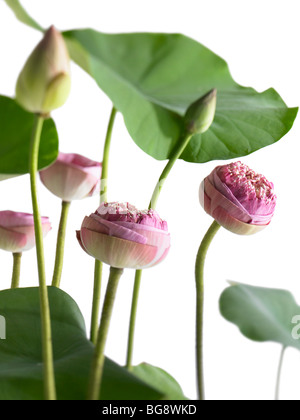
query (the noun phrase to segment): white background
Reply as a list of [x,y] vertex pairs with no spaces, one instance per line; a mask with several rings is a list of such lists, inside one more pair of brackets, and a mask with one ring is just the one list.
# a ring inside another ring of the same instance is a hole
[[[241,160],[273,181],[278,198],[276,213],[270,226],[262,232],[251,237],[240,237],[221,229],[211,247],[206,263],[205,344],[205,373],[207,398],[211,400],[267,400],[273,398],[280,346],[274,343],[258,344],[245,339],[233,325],[224,320],[219,314],[218,301],[228,279],[255,285],[289,289],[300,302],[299,181],[300,123],[298,118],[290,132],[276,144]],[[44,28],[53,24],[60,29],[90,27],[107,33],[144,31],[183,33],[204,44],[227,61],[233,76],[238,83],[261,91],[274,87],[290,107],[300,106],[300,52],[299,0],[226,0],[194,1],[154,0],[148,2],[137,0],[98,1],[94,0],[24,0],[23,5]],[[163,264],[144,272],[139,304],[134,357],[135,364],[145,361],[165,369],[177,379],[188,397],[196,398],[195,369],[195,305],[194,264],[198,246],[212,220],[198,204],[198,188],[201,181],[220,161],[199,165],[178,161],[161,194],[158,209],[161,216],[167,220],[172,237],[172,250]],[[101,161],[103,142],[111,106],[110,101],[81,69],[72,64],[72,92],[65,106],[53,113],[60,137],[60,149],[65,152],[76,152]],[[166,162],[157,162],[141,151],[129,137],[120,114],[118,114],[113,135],[109,178],[109,200],[128,201],[140,208],[146,207],[157,179]],[[98,197],[71,204],[62,284],[62,288],[76,300],[85,318],[89,331],[94,261],[80,249],[75,238],[75,230],[79,228],[83,217],[97,209]],[[4,3],[0,0],[0,93],[13,97],[17,76],[27,57],[41,37],[39,33],[19,23]],[[128,270],[122,279],[118,293],[107,346],[107,355],[122,365],[125,360],[127,335],[134,271]],[[1,202],[0,209],[32,212],[28,175],[0,183]],[[45,240],[48,284],[51,280],[61,201],[39,184],[41,213],[51,218],[53,228]],[[281,399],[300,399],[300,356],[298,350],[288,349],[283,370]],[[33,249],[23,256],[21,286],[33,286],[38,284],[35,253]],[[0,255],[1,269],[0,288],[10,287],[12,257],[3,251]],[[105,286],[108,271],[105,267]],[[178,194],[184,190],[184,197]]]

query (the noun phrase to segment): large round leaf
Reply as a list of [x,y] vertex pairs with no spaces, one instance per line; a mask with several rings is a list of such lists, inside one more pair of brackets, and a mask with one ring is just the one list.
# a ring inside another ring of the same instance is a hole
[[[161,160],[169,158],[182,130],[182,117],[190,104],[213,88],[218,88],[217,110],[214,122],[209,130],[202,135],[195,135],[181,157],[186,161],[202,163],[213,160],[231,159],[247,155],[261,148],[272,144],[280,139],[290,130],[296,117],[298,109],[287,107],[277,92],[273,88],[259,94],[253,89],[240,86],[234,81],[224,60],[196,41],[181,34],[138,33],[128,34],[104,34],[91,29],[69,31],[64,34],[72,59],[90,75],[110,98],[118,110],[123,114],[125,123],[132,138],[140,148],[153,157]],[[39,25],[30,17],[17,0],[5,0],[22,22],[36,29]]]
[[[16,101],[8,97],[0,96],[0,174],[22,175],[29,172],[29,154],[32,131],[34,123],[34,114],[28,113],[16,103]],[[46,119],[43,125],[39,153],[39,169],[46,167],[55,161],[58,155],[58,134],[54,123],[52,119]]]
[[224,291],[220,299],[220,311],[224,318],[238,326],[243,335],[252,340],[260,342],[271,341],[280,343],[285,347],[293,347],[300,350],[300,335],[298,334],[300,330],[300,308],[291,293],[284,290],[256,287],[243,284],[235,284]]
[[190,104],[213,88],[217,89],[217,108],[214,122],[209,130],[203,134],[194,137],[181,157],[186,161],[203,163],[211,160],[230,159],[249,154],[278,140],[290,130],[297,113],[297,108],[289,109],[278,94],[272,88],[260,94],[251,88],[240,87],[232,78],[226,62],[204,46],[192,39],[180,34],[135,33],[117,34],[105,34],[89,29],[64,32],[64,36],[73,60],[95,79],[99,86],[111,99],[117,109],[123,114],[125,123],[131,136],[140,148],[156,159],[168,159],[182,132],[183,116]]
[[[38,400],[43,399],[41,330],[39,294],[38,288],[25,288],[0,291],[0,400]],[[92,343],[87,339],[83,317],[77,305],[70,296],[57,288],[48,287],[52,326],[55,374],[58,399],[63,400],[85,400],[87,391],[88,379],[94,347]],[[107,400],[149,400],[162,398],[162,393],[147,385],[122,367],[106,358],[101,398]]]

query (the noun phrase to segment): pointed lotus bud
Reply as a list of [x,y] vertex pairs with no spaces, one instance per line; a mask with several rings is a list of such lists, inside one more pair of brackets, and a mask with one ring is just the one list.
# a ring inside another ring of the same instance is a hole
[[266,227],[270,222],[273,216],[276,204],[276,196],[273,189],[273,184],[266,179],[263,175],[258,174],[252,170],[246,165],[240,162],[236,162],[226,165],[216,167],[209,176],[205,178],[200,187],[200,202],[205,211],[209,214],[222,226],[232,232],[243,235],[256,233]]
[[[0,249],[16,253],[22,252],[31,249],[35,244],[35,239],[34,220],[32,214],[23,213],[11,211],[0,211]],[[51,230],[51,225],[48,217],[41,217],[43,237]]]
[[213,89],[189,106],[186,112],[184,119],[185,125],[187,132],[193,135],[203,133],[208,130],[212,123],[214,119],[216,107],[217,95],[217,90]]
[[77,231],[77,238],[82,248],[90,255],[99,260],[116,268],[128,268],[141,269],[154,266],[161,262],[167,256],[170,246],[170,235],[168,232],[167,223],[161,219],[156,211],[151,210],[139,211],[133,206],[128,203],[103,203],[97,211],[84,219],[80,231]]
[[77,154],[60,152],[56,161],[47,168],[40,171],[40,178],[45,187],[55,195],[65,201],[69,202],[91,196],[100,191],[100,181],[102,165],[101,163],[91,160],[84,156]]
[[18,78],[16,88],[16,99],[23,108],[30,112],[42,114],[47,114],[64,104],[70,92],[70,61],[68,52],[65,43],[61,34],[53,26],[45,33],[44,37],[31,54],[25,64]]

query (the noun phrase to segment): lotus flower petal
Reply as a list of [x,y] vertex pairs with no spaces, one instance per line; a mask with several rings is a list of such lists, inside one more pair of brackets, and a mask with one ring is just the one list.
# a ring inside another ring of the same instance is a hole
[[16,253],[22,252],[26,246],[27,242],[27,238],[26,235],[19,232],[15,232],[12,230],[6,229],[0,226],[0,248],[4,250]]
[[264,229],[268,225],[256,225],[248,223],[245,223],[237,219],[232,216],[225,210],[221,207],[216,207],[212,213],[213,218],[222,226],[227,229],[234,233],[241,235],[251,235],[260,231]]
[[124,227],[116,223],[108,221],[104,219],[102,219],[97,215],[93,214],[95,215],[91,215],[91,216],[94,220],[98,222],[99,225],[104,225],[104,226],[107,230],[107,234],[111,236],[118,237],[122,239],[130,240],[136,242],[144,244],[147,243],[147,238],[140,234],[129,228]]
[[122,239],[92,231],[83,227],[81,230],[81,240],[90,255],[115,268],[133,268],[138,269],[143,268],[151,263],[155,258],[157,254],[157,247],[152,246]]
[[248,212],[242,209],[241,206],[236,205],[236,203],[231,201],[223,195],[210,183],[209,179],[205,179],[204,184],[204,190],[207,195],[211,200],[211,211],[213,211],[215,206],[218,207],[220,206],[232,214],[234,217],[239,219],[246,223],[250,223],[252,221],[251,217]]

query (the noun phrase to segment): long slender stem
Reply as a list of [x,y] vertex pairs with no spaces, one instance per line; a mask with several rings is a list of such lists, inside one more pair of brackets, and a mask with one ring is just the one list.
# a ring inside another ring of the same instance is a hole
[[40,138],[43,124],[43,116],[36,115],[31,141],[29,165],[31,192],[34,221],[35,232],[36,250],[38,270],[41,317],[42,344],[44,375],[44,391],[46,400],[56,400],[56,395],[54,373],[52,344],[50,312],[47,287],[46,282],[44,254],[42,227],[37,194],[37,182],[38,158]]
[[[185,149],[189,142],[192,136],[191,134],[186,134],[180,140],[176,146],[168,162],[162,172],[158,180],[153,192],[148,208],[153,210],[156,208],[159,196],[166,179],[174,165],[176,161],[181,155]],[[142,274],[142,270],[137,270],[135,278],[131,310],[129,330],[127,349],[127,360],[126,365],[129,370],[131,369],[132,363],[134,340],[134,332],[136,321],[138,300],[141,280]]]
[[94,273],[94,280],[93,297],[92,308],[91,327],[90,338],[93,343],[96,344],[98,330],[99,322],[100,305],[101,293],[101,288],[103,268],[103,263],[98,260],[95,260]]
[[124,270],[112,267],[111,268],[106,293],[104,301],[100,325],[91,369],[88,392],[88,400],[98,400],[101,390],[103,371],[105,356],[104,354],[112,312],[116,294],[120,278]]
[[142,274],[142,270],[136,270],[135,278],[133,295],[130,320],[128,338],[128,342],[127,355],[126,368],[131,371],[132,367],[133,348],[135,328],[137,310],[139,293],[141,281]]
[[[92,305],[91,328],[90,335],[91,341],[95,344],[97,337],[100,310],[101,288],[103,267],[103,263],[96,259],[95,258],[94,275],[93,302]],[[117,112],[116,108],[113,107],[110,116],[105,140],[103,154],[102,167],[100,189],[100,204],[107,201],[107,185],[109,157],[112,134],[115,119]]]
[[197,356],[196,360],[197,372],[198,396],[199,400],[205,400],[204,382],[203,365],[203,326],[204,304],[204,268],[205,260],[207,253],[209,247],[212,241],[221,226],[215,221],[211,225],[203,239],[200,245],[196,260],[195,270],[196,288],[197,301],[196,302],[196,350]]
[[154,209],[156,208],[158,199],[163,186],[170,172],[178,158],[179,158],[185,149],[189,142],[192,136],[191,134],[186,134],[179,142],[173,152],[169,160],[161,174],[153,192],[150,202],[149,207],[149,209]]
[[113,107],[110,115],[104,146],[102,164],[101,182],[100,191],[100,204],[107,201],[107,184],[108,176],[109,158],[111,142],[113,128],[117,112],[116,108]]
[[279,400],[280,388],[280,384],[282,371],[284,356],[285,355],[286,347],[283,347],[281,352],[279,364],[278,369],[276,385],[275,400],[277,401]]
[[52,281],[52,286],[59,288],[60,286],[62,272],[63,264],[64,252],[67,220],[70,206],[70,202],[62,201],[62,205],[61,214],[58,232],[57,238],[56,251],[55,263]]
[[19,287],[20,277],[21,261],[22,253],[13,253],[13,270],[12,275],[11,288],[17,288]]

